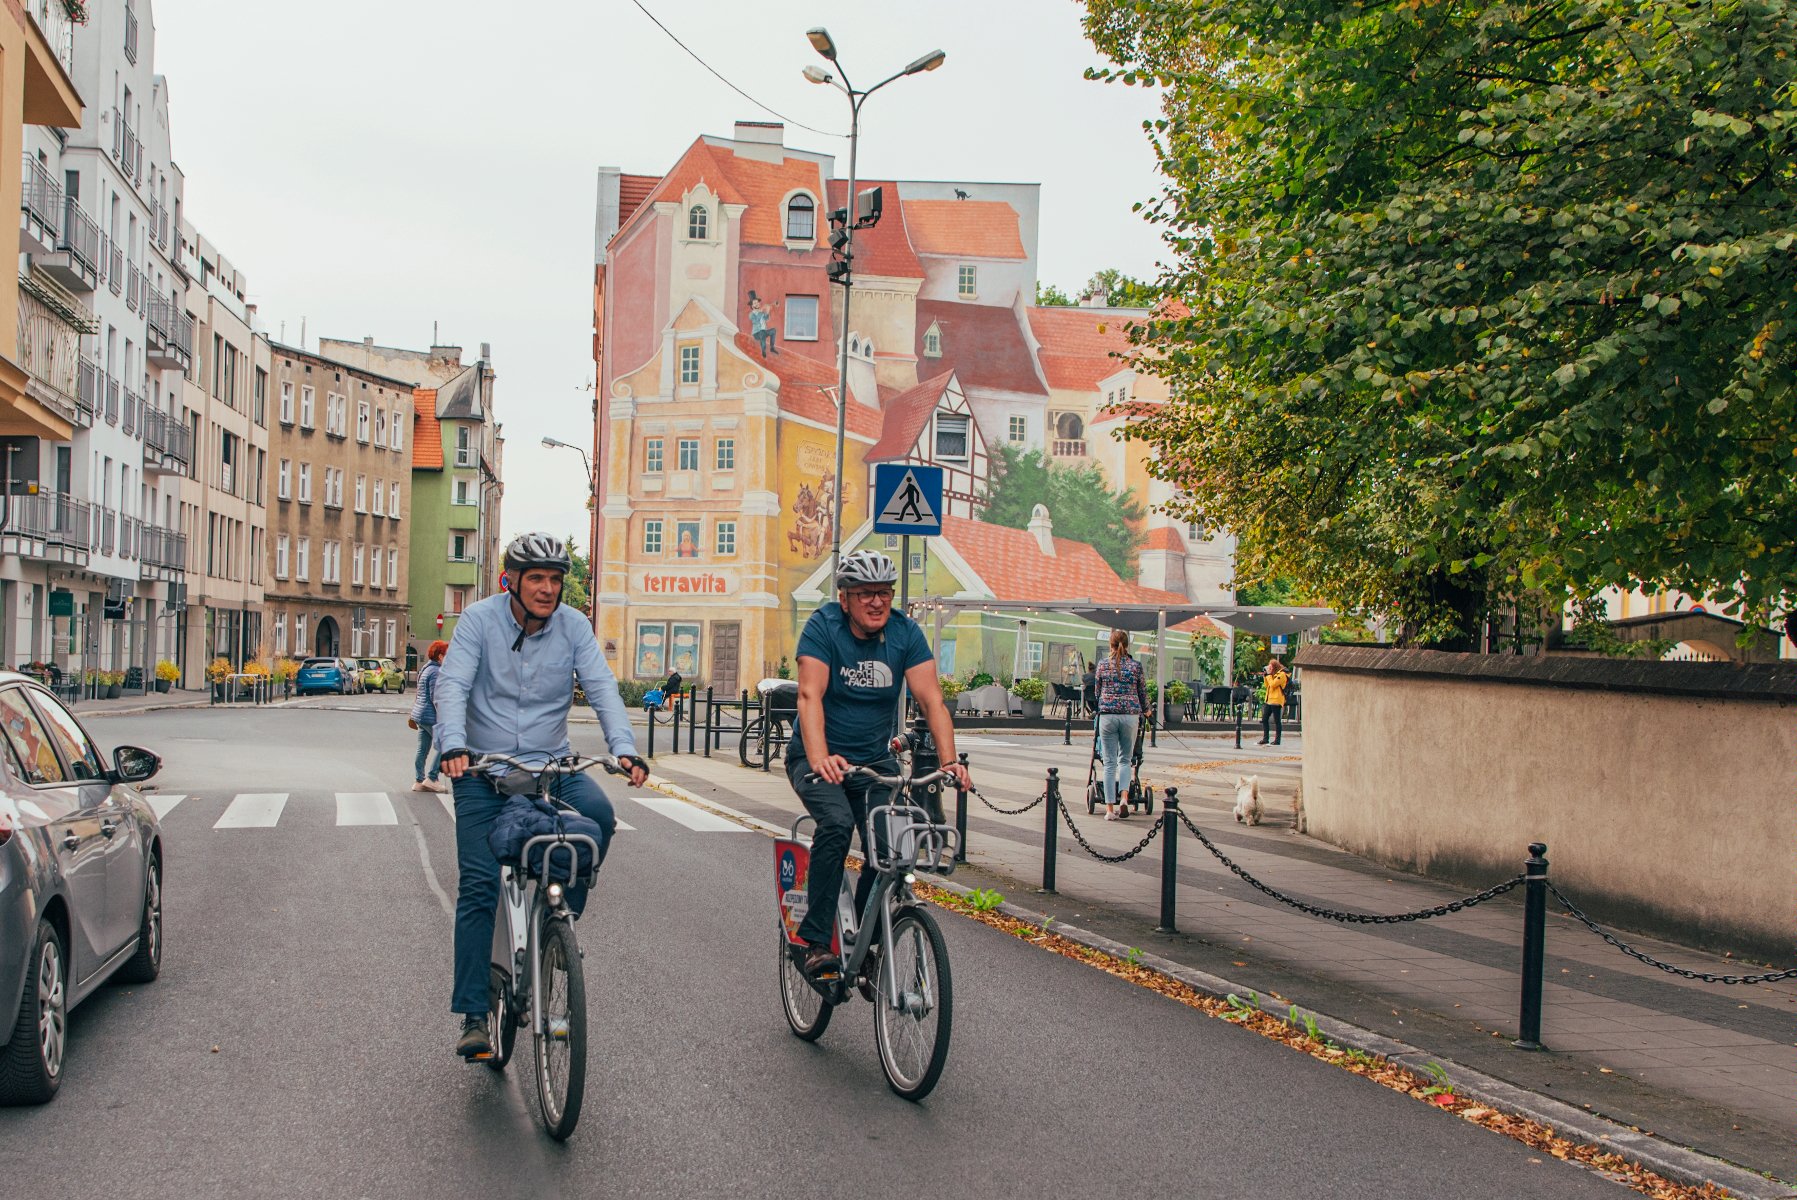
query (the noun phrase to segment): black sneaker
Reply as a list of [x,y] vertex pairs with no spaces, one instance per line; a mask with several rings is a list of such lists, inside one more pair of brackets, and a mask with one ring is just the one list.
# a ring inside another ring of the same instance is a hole
[[807,947],[804,958],[800,965],[802,971],[811,982],[827,982],[839,979],[841,975],[841,961],[827,944],[812,944]]
[[469,1015],[464,1017],[456,1047],[456,1053],[465,1059],[471,1060],[491,1056],[492,1050],[487,1017],[483,1015]]

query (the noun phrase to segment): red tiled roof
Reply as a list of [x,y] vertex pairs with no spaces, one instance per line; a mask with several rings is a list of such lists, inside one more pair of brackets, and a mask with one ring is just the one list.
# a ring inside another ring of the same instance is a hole
[[442,469],[444,465],[440,424],[436,416],[437,389],[415,388],[414,393],[412,443],[412,468]]
[[[741,219],[742,241],[750,244],[780,246],[785,245],[785,214],[783,202],[791,191],[803,190],[815,198],[821,198],[823,180],[820,165],[810,159],[784,158],[778,163],[771,163],[715,149],[718,158],[725,163],[731,179],[748,207]],[[819,244],[824,241],[827,229],[822,212],[815,217]]]
[[1028,312],[1031,329],[1039,345],[1039,355],[1044,373],[1051,388],[1079,391],[1095,391],[1101,381],[1128,365],[1115,355],[1127,355],[1132,349],[1126,332],[1130,320],[1111,311],[1072,307],[1031,307]]
[[1100,410],[1089,424],[1093,426],[1116,421],[1133,419],[1149,415],[1161,407],[1161,402],[1155,401],[1132,400],[1127,403],[1106,407]]
[[[763,361],[758,347],[752,338],[739,332],[735,337],[736,348],[745,357],[753,360],[780,383],[778,401],[780,410],[833,428],[838,417],[834,397],[839,380],[837,372],[798,355],[780,355]],[[871,441],[881,435],[882,418],[879,410],[853,401],[848,407],[845,424],[848,431]]]
[[[884,189],[882,218],[877,226],[855,233],[854,248],[856,271],[863,274],[896,278],[922,279],[924,272],[910,241],[897,183],[889,181],[858,181],[857,192],[876,186]],[[829,184],[831,209],[846,207],[847,180],[832,180]],[[820,223],[820,241],[828,226]]]
[[[952,301],[918,301],[916,307],[916,349],[921,370],[952,367],[964,386],[989,388],[1031,395],[1047,395],[1034,358],[1014,309]],[[941,330],[940,358],[932,358],[924,354],[925,335],[934,324]]]
[[[691,145],[667,175],[661,178],[638,204],[639,211],[661,201],[678,202],[685,193],[702,181],[722,200],[728,203],[746,204],[747,200],[735,186],[726,162],[734,157],[711,146],[701,137]],[[628,219],[620,217],[620,229],[628,223]]]
[[629,221],[634,212],[646,201],[661,180],[660,176],[620,174],[619,213],[618,219],[620,227]]
[[1170,526],[1161,526],[1149,531],[1143,548],[1147,550],[1170,551],[1176,553],[1185,553],[1185,545],[1176,530]]
[[1009,204],[1001,201],[953,200],[910,200],[903,205],[912,244],[920,254],[1007,259],[1023,259],[1027,257],[1019,232],[1019,215]]
[[954,373],[948,371],[884,400],[884,424],[881,438],[868,454],[868,461],[884,461],[904,458],[916,444],[931,416],[939,407],[944,392]]
[[1122,580],[1091,545],[1059,537],[1053,538],[1054,556],[1045,555],[1032,533],[945,514],[942,534],[1000,600],[1090,599],[1097,602],[1127,603],[1146,602],[1141,597],[1147,590]]

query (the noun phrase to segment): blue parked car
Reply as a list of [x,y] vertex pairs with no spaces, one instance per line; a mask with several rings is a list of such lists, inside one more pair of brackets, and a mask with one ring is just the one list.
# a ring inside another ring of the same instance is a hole
[[313,657],[305,660],[298,671],[295,682],[296,694],[303,696],[315,692],[347,695],[361,691],[360,681],[355,669],[343,660],[335,657]]

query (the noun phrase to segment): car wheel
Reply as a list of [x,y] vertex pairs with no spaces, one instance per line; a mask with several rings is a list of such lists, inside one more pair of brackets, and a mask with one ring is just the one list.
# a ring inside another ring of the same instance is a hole
[[163,919],[159,856],[153,850],[146,860],[146,884],[140,926],[138,948],[135,954],[119,971],[116,978],[126,983],[146,983],[154,981],[159,975],[163,944]]
[[42,1104],[54,1098],[62,1078],[67,1031],[67,974],[62,942],[48,919],[39,919],[17,1019],[6,1047],[0,1053],[0,1104]]

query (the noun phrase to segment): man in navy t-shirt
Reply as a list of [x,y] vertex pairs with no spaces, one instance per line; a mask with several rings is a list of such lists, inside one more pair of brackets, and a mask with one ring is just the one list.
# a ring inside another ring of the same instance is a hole
[[[842,557],[836,575],[838,602],[822,605],[809,619],[798,642],[798,725],[786,751],[789,781],[816,822],[808,878],[808,910],[798,932],[807,944],[801,965],[808,977],[821,981],[838,978],[842,966],[830,947],[837,897],[853,830],[864,825],[870,781],[845,775],[851,766],[868,766],[885,774],[896,773],[890,740],[895,736],[901,682],[907,686],[926,719],[941,759],[963,787],[968,783],[966,770],[956,760],[952,720],[942,696],[932,654],[920,627],[906,615],[891,610],[897,568],[883,553],[864,549]],[[872,870],[862,870],[856,894],[857,913],[863,908],[875,882]]]

